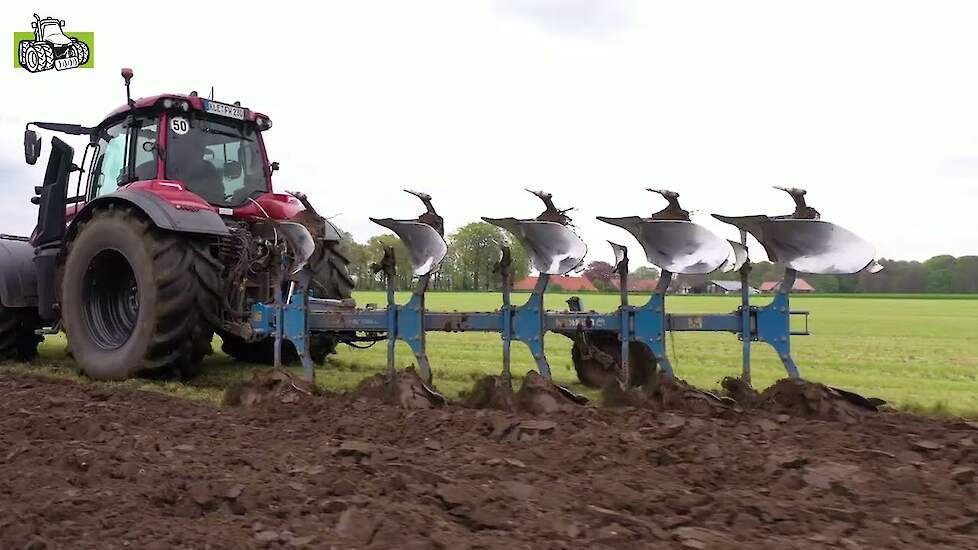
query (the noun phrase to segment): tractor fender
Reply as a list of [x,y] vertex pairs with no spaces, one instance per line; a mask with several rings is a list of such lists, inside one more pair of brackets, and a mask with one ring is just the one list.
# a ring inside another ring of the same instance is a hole
[[200,208],[178,207],[154,193],[137,189],[124,189],[98,197],[89,202],[85,206],[73,220],[66,239],[71,240],[76,232],[77,222],[88,218],[94,209],[113,204],[135,207],[146,215],[156,227],[174,232],[221,236],[229,235],[229,230],[220,216],[212,210]]
[[37,289],[37,279],[33,260],[35,253],[34,247],[28,242],[20,238],[4,236],[0,236],[0,304],[8,308],[31,307],[37,307],[38,302]]

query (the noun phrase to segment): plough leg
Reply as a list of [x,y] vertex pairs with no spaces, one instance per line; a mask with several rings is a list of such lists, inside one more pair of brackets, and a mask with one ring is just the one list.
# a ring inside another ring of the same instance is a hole
[[772,346],[782,362],[789,377],[794,378],[800,378],[800,373],[790,353],[790,338],[791,332],[790,323],[791,313],[788,296],[796,278],[796,272],[788,268],[778,290],[770,304],[756,311],[756,340],[765,342]]
[[549,274],[540,274],[535,287],[526,303],[515,310],[513,317],[512,337],[525,343],[528,347],[534,359],[539,373],[546,378],[551,378],[551,371],[545,355],[544,344],[544,318],[543,295],[549,280]]
[[634,329],[633,340],[645,344],[652,353],[659,367],[669,376],[673,376],[673,370],[666,353],[665,343],[666,321],[664,300],[665,293],[672,280],[673,273],[663,270],[654,293],[647,303],[634,311]]

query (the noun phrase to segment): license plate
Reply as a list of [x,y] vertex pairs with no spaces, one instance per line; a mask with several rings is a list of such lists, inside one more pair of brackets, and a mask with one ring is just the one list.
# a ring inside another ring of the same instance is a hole
[[245,117],[244,108],[208,100],[203,100],[203,108],[205,112],[222,116],[243,120]]

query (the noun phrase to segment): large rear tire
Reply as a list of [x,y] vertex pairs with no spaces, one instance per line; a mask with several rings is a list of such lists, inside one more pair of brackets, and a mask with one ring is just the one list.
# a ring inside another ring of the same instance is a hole
[[35,330],[41,326],[35,309],[27,308],[6,308],[0,304],[0,360],[28,361],[36,357],[38,344],[42,341],[42,337],[36,334]]
[[33,42],[25,51],[24,55],[26,63],[21,65],[30,72],[41,72],[51,69],[54,65],[54,50],[50,44],[43,42]]
[[[617,379],[621,361],[621,346],[617,334],[596,332],[587,335],[581,334],[575,335],[572,350],[572,360],[580,382],[589,387],[603,388]],[[631,342],[629,347],[630,373],[631,386],[643,386],[655,371],[657,363],[654,356],[647,346],[638,342]]]
[[220,264],[211,255],[207,243],[180,234],[159,230],[135,210],[110,205],[94,212],[90,219],[80,222],[77,235],[68,245],[62,281],[62,318],[70,352],[85,373],[96,380],[121,379],[152,371],[189,376],[196,372],[208,351],[217,319],[220,290]]
[[[318,298],[347,299],[351,297],[354,283],[348,272],[349,260],[338,251],[339,243],[332,241],[322,241],[322,245],[312,257],[308,265],[315,271],[310,290],[311,295]],[[274,339],[267,339],[255,342],[247,342],[233,335],[222,335],[222,351],[237,361],[270,365],[274,363]],[[336,338],[330,333],[315,333],[310,335],[310,354],[314,363],[322,365],[327,356],[335,352]],[[298,356],[293,346],[287,342],[283,342],[282,357],[284,363],[298,363]]]

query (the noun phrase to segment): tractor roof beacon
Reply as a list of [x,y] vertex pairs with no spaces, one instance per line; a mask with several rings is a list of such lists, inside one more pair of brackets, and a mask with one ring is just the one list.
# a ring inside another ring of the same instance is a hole
[[[313,290],[322,298],[349,302],[353,284],[343,255],[338,251],[341,232],[317,213],[304,195],[273,192],[271,177],[279,164],[268,162],[263,135],[273,125],[267,116],[235,103],[222,103],[191,94],[166,94],[133,100],[129,94],[132,69],[122,69],[128,101],[95,126],[41,122],[28,122],[24,137],[26,162],[35,164],[43,147],[37,129],[89,137],[80,161],[74,158],[74,149],[54,136],[45,176],[32,201],[39,206],[37,227],[30,238],[0,238],[0,359],[35,355],[39,334],[65,331],[72,354],[86,374],[99,379],[119,379],[155,369],[190,375],[209,351],[214,332],[222,335],[225,351],[240,360],[273,362],[275,355],[271,340],[253,330],[249,322],[251,304],[279,295],[288,284],[285,260],[302,256],[314,273]],[[322,334],[310,337],[308,346],[317,361],[322,361],[344,334]],[[37,33],[44,33],[44,20],[38,20]],[[285,349],[286,361],[296,353]]]
[[84,65],[88,62],[90,55],[89,46],[84,42],[72,37],[65,35],[63,29],[66,21],[53,18],[42,18],[34,13],[35,21],[31,24],[34,31],[34,40],[21,40],[18,45],[18,61],[20,65],[30,72],[40,72],[55,68],[59,70],[72,68]]

